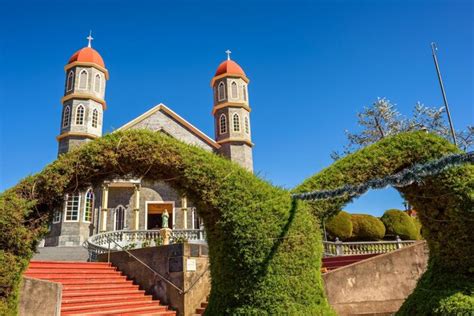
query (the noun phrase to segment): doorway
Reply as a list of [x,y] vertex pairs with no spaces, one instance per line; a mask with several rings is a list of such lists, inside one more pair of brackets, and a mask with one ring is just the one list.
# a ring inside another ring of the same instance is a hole
[[174,202],[146,202],[146,230],[154,230],[163,228],[162,225],[162,215],[166,210],[169,215],[168,223],[168,228],[173,228],[173,218]]

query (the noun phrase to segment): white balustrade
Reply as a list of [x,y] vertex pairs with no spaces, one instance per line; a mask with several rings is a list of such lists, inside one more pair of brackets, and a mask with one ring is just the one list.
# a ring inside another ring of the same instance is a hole
[[347,242],[341,242],[336,238],[336,242],[327,241],[323,241],[324,256],[338,256],[349,255],[372,254],[377,254],[390,252],[407,246],[412,244],[417,241],[411,240],[407,240],[403,241],[398,238],[394,241],[381,241]]

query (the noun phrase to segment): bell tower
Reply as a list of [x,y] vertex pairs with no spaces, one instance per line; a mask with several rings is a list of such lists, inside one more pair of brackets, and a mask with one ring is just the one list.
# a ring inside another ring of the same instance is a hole
[[250,110],[248,92],[248,86],[249,80],[246,76],[242,68],[234,61],[230,57],[231,52],[227,50],[227,59],[220,64],[211,82],[214,98],[214,104],[212,112],[215,122],[215,141],[221,145],[219,152],[224,156],[253,172],[253,165],[252,148],[254,144],[251,141]]
[[89,33],[87,47],[82,48],[72,55],[64,69],[66,74],[64,96],[61,101],[63,106],[60,129],[60,134],[57,138],[58,142],[58,155],[67,152],[76,147],[92,139],[102,136],[103,118],[103,113],[106,108],[105,96],[106,82],[109,78],[109,74],[106,68],[103,60],[99,53],[91,47],[92,40],[94,40]]

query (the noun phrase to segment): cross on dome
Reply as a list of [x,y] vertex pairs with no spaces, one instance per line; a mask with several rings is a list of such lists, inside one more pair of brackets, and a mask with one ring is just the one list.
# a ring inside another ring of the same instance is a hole
[[92,33],[91,29],[88,38],[87,36],[88,42],[88,46],[90,49],[92,41],[94,39],[91,34],[92,34]]
[[231,52],[232,53],[228,48],[225,52],[227,55],[227,60],[228,60],[232,59],[230,57]]

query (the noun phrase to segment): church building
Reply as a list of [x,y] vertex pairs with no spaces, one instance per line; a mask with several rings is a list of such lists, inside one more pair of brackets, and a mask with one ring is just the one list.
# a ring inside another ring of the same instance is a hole
[[[130,230],[138,231],[155,230],[162,228],[162,214],[166,211],[169,215],[169,228],[176,230],[197,230],[203,228],[192,201],[188,201],[185,196],[181,196],[164,181],[151,181],[144,178],[127,178],[104,182],[101,187],[91,187],[81,192],[72,192],[66,196],[63,208],[55,212],[49,235],[45,239],[45,246],[80,246],[91,236],[104,232]],[[241,67],[230,58],[230,51],[226,51],[228,57],[218,67],[211,81],[213,93],[214,138],[209,137],[185,119],[163,104],[159,104],[122,126],[117,130],[144,129],[165,133],[169,136],[229,159],[253,172],[253,166],[248,85],[250,81]],[[100,54],[90,46],[93,38],[89,36],[88,46],[79,50],[72,55],[65,67],[65,87],[62,101],[62,112],[58,142],[58,155],[68,152],[84,143],[102,136],[104,116],[108,107],[105,96],[106,88],[109,72]],[[109,110],[113,110],[112,104]]]

